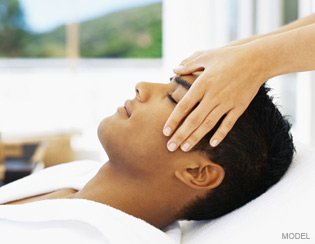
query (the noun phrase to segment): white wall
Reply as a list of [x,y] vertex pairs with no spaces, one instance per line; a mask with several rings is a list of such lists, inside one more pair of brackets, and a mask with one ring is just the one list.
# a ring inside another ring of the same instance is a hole
[[[47,69],[43,68],[31,70],[24,68],[10,70],[4,73],[5,69],[0,70],[0,131],[7,138],[17,134],[37,134],[43,132],[63,131],[74,128],[82,132],[82,136],[76,137],[74,141],[74,146],[76,150],[85,150],[90,151],[92,155],[99,154],[100,161],[106,159],[106,156],[101,148],[96,135],[97,126],[103,118],[114,113],[118,106],[123,105],[124,101],[135,96],[134,91],[134,87],[137,82],[145,80],[155,82],[169,82],[168,74],[164,77],[160,61],[132,61],[106,60],[98,64],[98,68],[95,68],[95,64],[91,63],[91,67],[83,69],[79,71],[58,69]],[[34,67],[41,67],[41,61],[34,61]]]
[[212,23],[213,16],[209,14],[209,10],[212,4],[212,1],[204,0],[199,0],[197,5],[195,1],[185,0],[181,1],[163,0],[163,58],[164,66],[170,73],[174,66],[178,64],[184,58],[185,58],[197,49],[205,49],[209,48],[209,44],[211,41],[211,33],[209,30],[209,23]]

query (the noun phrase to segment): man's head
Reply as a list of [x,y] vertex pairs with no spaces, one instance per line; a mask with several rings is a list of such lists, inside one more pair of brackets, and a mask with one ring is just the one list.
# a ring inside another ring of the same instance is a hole
[[278,181],[288,168],[292,159],[294,148],[289,130],[290,126],[277,109],[267,94],[267,89],[262,87],[249,107],[239,119],[232,130],[221,144],[213,149],[207,143],[216,128],[210,132],[195,146],[191,152],[183,152],[179,150],[170,153],[166,147],[167,138],[162,133],[163,125],[177,102],[183,97],[191,83],[195,80],[195,76],[191,75],[178,78],[174,78],[171,83],[166,84],[148,83],[139,83],[136,87],[136,98],[131,101],[127,101],[124,108],[119,108],[117,113],[103,120],[99,127],[98,133],[101,142],[112,164],[130,179],[137,179],[150,186],[148,197],[155,196],[161,204],[170,198],[173,202],[174,216],[178,218],[199,220],[216,218],[241,206],[263,193],[272,185]]

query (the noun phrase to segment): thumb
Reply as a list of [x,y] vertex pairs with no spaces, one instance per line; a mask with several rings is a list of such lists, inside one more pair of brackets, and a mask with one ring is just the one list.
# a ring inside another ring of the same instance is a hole
[[181,75],[190,74],[191,74],[198,71],[203,71],[204,69],[204,67],[200,66],[200,65],[193,62],[190,63],[182,64],[177,67],[173,69],[174,73]]

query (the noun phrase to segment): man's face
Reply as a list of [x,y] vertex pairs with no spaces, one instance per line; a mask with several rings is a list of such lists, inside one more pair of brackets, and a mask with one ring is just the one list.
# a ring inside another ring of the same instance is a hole
[[[171,172],[176,163],[184,163],[185,160],[198,160],[202,153],[194,152],[190,152],[186,153],[179,150],[175,152],[168,152],[166,145],[168,138],[164,136],[162,132],[164,124],[174,108],[176,104],[187,92],[187,88],[172,79],[170,83],[166,84],[158,83],[149,83],[143,82],[136,85],[136,96],[133,100],[129,100],[125,103],[125,107],[120,107],[115,114],[104,119],[99,126],[98,133],[99,138],[111,162],[117,165],[121,165],[121,168],[126,170],[130,173],[155,176]],[[191,75],[180,77],[191,83],[195,80],[196,76]]]

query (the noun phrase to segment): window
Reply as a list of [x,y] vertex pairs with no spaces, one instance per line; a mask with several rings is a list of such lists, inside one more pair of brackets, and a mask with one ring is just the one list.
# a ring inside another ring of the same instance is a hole
[[44,0],[0,0],[0,58],[13,58],[17,57],[28,58],[61,58],[65,57],[76,58],[80,57],[85,58],[161,58],[162,48],[162,30],[161,17],[162,5],[161,0],[88,0],[56,0],[52,1]]

